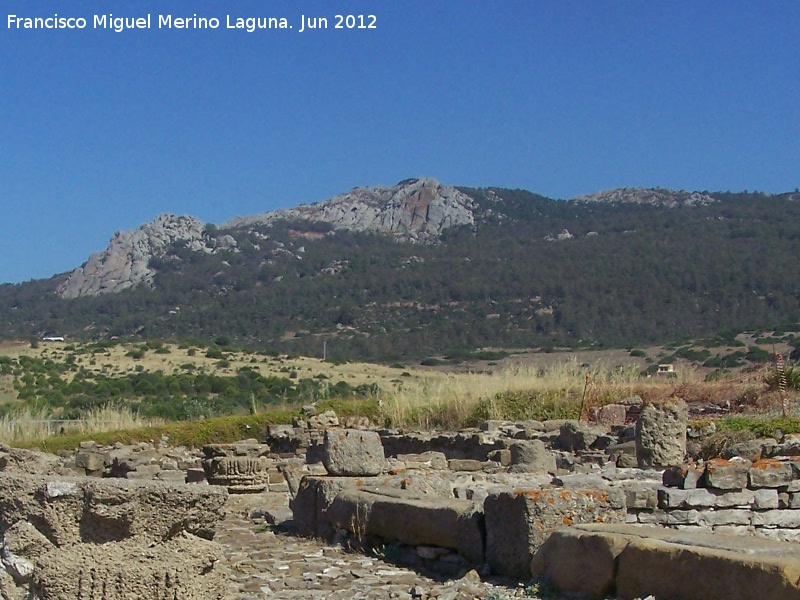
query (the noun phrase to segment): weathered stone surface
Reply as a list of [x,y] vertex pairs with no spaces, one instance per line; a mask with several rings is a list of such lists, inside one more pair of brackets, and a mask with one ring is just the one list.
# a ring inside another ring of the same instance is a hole
[[101,543],[135,537],[156,542],[165,540],[183,531],[210,539],[219,520],[227,494],[222,488],[175,485],[158,482],[139,482],[124,480],[78,478],[58,480],[44,476],[0,474],[0,528],[4,531],[19,521],[26,520],[31,522],[55,544],[61,546],[83,542]]
[[626,407],[621,404],[608,404],[598,408],[596,414],[596,420],[599,425],[607,428],[625,425],[626,415]]
[[555,473],[556,469],[556,463],[555,456],[548,450],[543,442],[539,440],[514,441],[509,447],[510,453],[511,465],[518,465],[524,467],[526,472]]
[[480,461],[472,459],[452,459],[448,461],[448,468],[452,471],[458,471],[473,472],[482,471],[483,465]]
[[611,594],[614,588],[616,571],[616,559],[628,543],[627,539],[609,535],[598,535],[576,527],[557,529],[536,552],[531,561],[530,568],[532,577],[548,579],[562,591],[571,594],[581,594],[593,597],[605,597]]
[[753,525],[769,528],[800,528],[800,510],[772,510],[753,513]]
[[531,560],[535,552],[555,529],[566,524],[586,522],[622,522],[624,518],[624,498],[621,490],[590,490],[572,491],[552,489],[548,490],[518,490],[490,493],[484,502],[484,510],[486,522],[486,558],[493,572],[522,579],[529,577]]
[[645,404],[636,426],[636,448],[639,467],[662,467],[675,466],[683,464],[686,451],[686,429],[688,421],[688,408],[683,400],[678,400],[655,404]]
[[219,456],[203,460],[202,464],[207,478],[211,485],[225,486],[231,493],[255,493],[263,491],[269,487],[269,470],[273,463],[270,459],[263,457],[235,456]]
[[658,489],[659,506],[666,509],[670,508],[701,507],[712,507],[716,505],[717,497],[708,490],[703,488],[689,489],[665,488]]
[[663,471],[662,481],[665,486],[687,489],[696,488],[704,472],[704,467],[699,467],[693,463],[677,466],[669,467]]
[[742,464],[722,459],[713,459],[706,462],[704,475],[706,487],[727,490],[743,489],[747,487],[749,465]]
[[46,474],[58,474],[67,475],[67,470],[62,468],[58,457],[50,454],[33,450],[19,449],[0,444],[0,471],[4,472],[13,473]]
[[774,459],[761,459],[753,463],[748,474],[748,481],[751,488],[776,488],[790,484],[794,476],[794,472],[792,464]]
[[312,429],[325,429],[331,427],[338,427],[340,423],[338,417],[334,411],[330,410],[313,416],[308,419],[308,427]]
[[656,489],[652,488],[637,488],[629,487],[625,489],[626,508],[630,509],[654,509],[658,503],[658,493]]
[[601,595],[614,591],[621,598],[642,598],[650,595],[660,598],[690,598],[694,600],[748,600],[755,598],[786,600],[800,598],[800,558],[795,547],[789,544],[751,538],[666,530],[657,528],[625,525],[578,525],[556,531],[541,548],[531,564],[533,574],[547,576],[562,589],[574,593]]
[[395,541],[414,546],[432,546],[455,549],[473,564],[483,564],[483,518],[481,506],[476,503],[464,500],[438,498],[434,499],[421,498],[400,490],[374,488],[370,489],[347,489],[338,494],[326,512],[326,518],[335,528],[346,529],[359,536],[376,535],[389,542]]
[[49,552],[36,561],[32,586],[38,599],[45,600],[127,600],[151,598],[179,598],[187,600],[211,600],[223,598],[228,573],[220,566],[222,557],[220,545],[182,533],[170,540],[149,547],[130,541],[104,545],[82,544]]
[[383,445],[377,432],[370,431],[339,429],[328,429],[325,434],[323,450],[323,463],[329,474],[336,476],[368,476],[377,475],[384,471],[386,467]]
[[560,428],[557,443],[558,448],[567,451],[573,452],[587,450],[592,446],[599,436],[605,433],[604,429],[590,426],[580,421],[570,420],[563,423]]

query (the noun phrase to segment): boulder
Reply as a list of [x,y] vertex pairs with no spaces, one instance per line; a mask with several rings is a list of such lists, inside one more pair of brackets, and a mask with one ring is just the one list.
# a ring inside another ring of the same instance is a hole
[[378,432],[348,429],[330,429],[326,431],[323,446],[323,463],[329,474],[335,476],[372,476],[380,474],[386,467],[383,446]]
[[686,403],[681,400],[675,400],[657,404],[647,404],[643,409],[636,426],[636,449],[638,465],[643,468],[677,466],[683,464],[686,451],[686,432],[688,420],[688,409]]
[[556,470],[556,460],[554,455],[549,451],[541,440],[527,440],[512,443],[509,448],[511,464],[514,468],[511,470],[516,471],[548,473],[554,473]]

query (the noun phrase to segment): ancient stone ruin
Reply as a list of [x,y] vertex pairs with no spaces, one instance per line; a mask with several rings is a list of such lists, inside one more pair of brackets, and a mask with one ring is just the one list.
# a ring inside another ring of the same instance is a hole
[[637,425],[630,424],[631,405],[603,407],[592,424],[579,421],[484,422],[478,429],[458,432],[406,432],[371,427],[363,420],[340,423],[334,414],[309,415],[293,425],[270,425],[256,438],[194,450],[170,446],[168,440],[105,448],[89,443],[60,457],[0,447],[0,559],[0,592],[4,599],[222,598],[227,576],[226,561],[214,539],[229,492],[257,507],[259,498],[286,497],[291,510],[273,505],[251,513],[280,529],[354,552],[390,552],[394,560],[424,572],[457,579],[474,596],[480,578],[502,577],[521,582],[544,578],[570,594],[614,595],[632,599],[649,595],[698,599],[727,598],[800,598],[800,549],[790,541],[800,540],[800,440],[792,436],[749,443],[739,455],[703,461],[687,452],[687,410],[680,401],[636,407]]

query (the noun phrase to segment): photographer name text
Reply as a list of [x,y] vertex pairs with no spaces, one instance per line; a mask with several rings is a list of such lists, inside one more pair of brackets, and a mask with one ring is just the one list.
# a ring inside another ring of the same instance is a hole
[[335,30],[362,30],[377,29],[377,17],[373,15],[346,15],[312,16],[300,15],[299,19],[291,20],[285,17],[246,17],[227,15],[221,18],[194,15],[190,16],[160,15],[147,15],[135,17],[119,17],[112,14],[94,15],[90,17],[60,16],[56,13],[51,16],[41,17],[32,17],[8,14],[7,28],[21,30],[79,30],[92,29],[107,30],[119,33],[126,31],[148,29],[183,30],[228,30],[252,33],[262,30],[293,30],[299,33],[330,29]]

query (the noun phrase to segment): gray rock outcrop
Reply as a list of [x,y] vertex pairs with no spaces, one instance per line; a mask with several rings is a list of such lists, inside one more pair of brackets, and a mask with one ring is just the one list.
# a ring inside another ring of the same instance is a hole
[[241,218],[237,217],[223,224],[222,228],[237,228],[252,225],[266,225],[282,219],[329,223],[335,229],[384,233],[412,240],[428,241],[437,238],[446,228],[464,225],[474,225],[473,200],[453,187],[444,185],[431,177],[403,181],[392,187],[357,188],[323,202]]
[[572,201],[585,203],[594,202],[635,204],[645,204],[670,208],[681,206],[704,206],[720,202],[714,198],[705,193],[680,191],[657,188],[632,188],[628,187],[603,191],[573,198]]
[[72,271],[65,282],[58,287],[57,292],[62,298],[73,298],[119,292],[141,283],[152,284],[155,272],[149,265],[151,258],[163,256],[170,244],[183,240],[192,251],[213,251],[206,244],[205,224],[193,217],[164,214],[132,231],[117,231],[112,237],[107,248],[101,252],[93,253],[84,265]]

